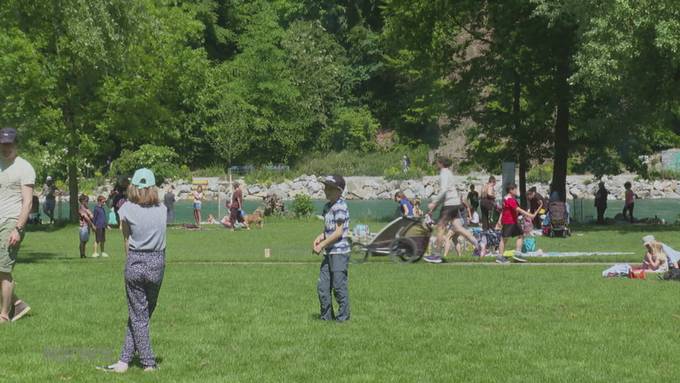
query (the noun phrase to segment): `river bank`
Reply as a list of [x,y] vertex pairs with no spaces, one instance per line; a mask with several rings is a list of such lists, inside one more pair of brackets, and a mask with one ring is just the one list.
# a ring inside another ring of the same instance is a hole
[[[391,200],[395,193],[401,189],[409,198],[429,199],[439,192],[439,179],[435,176],[427,176],[420,179],[410,180],[387,180],[382,177],[346,177],[347,185],[346,198],[350,200]],[[314,199],[324,199],[323,186],[315,176],[302,176],[285,182],[269,184],[254,183],[250,184],[239,178],[232,180],[242,185],[245,200],[260,200],[267,195],[276,194],[284,200],[292,200],[299,194],[307,195]],[[622,200],[624,196],[624,182],[632,182],[635,193],[642,199],[680,199],[680,182],[674,180],[654,181],[643,180],[634,174],[623,174],[615,176],[603,177],[606,186],[610,193],[609,200]],[[588,175],[572,175],[567,178],[568,199],[592,199],[597,189],[599,181]],[[216,177],[195,178],[193,182],[203,183],[205,197],[209,200],[225,200],[230,196],[231,184],[227,179]],[[455,175],[455,180],[460,193],[467,193],[470,185],[474,185],[478,191],[489,177],[485,174]],[[169,185],[174,185],[178,200],[190,199],[193,185],[191,180],[175,180],[162,185],[163,190]],[[110,183],[83,192],[93,195],[108,195],[113,188]],[[549,188],[548,183],[528,182],[527,187],[536,187],[539,193],[547,195]],[[499,181],[496,192],[499,197],[502,193]],[[502,179],[497,174],[496,179]]]

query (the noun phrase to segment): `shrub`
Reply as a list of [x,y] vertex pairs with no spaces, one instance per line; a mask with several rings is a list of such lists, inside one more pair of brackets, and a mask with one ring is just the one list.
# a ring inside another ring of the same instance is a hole
[[314,206],[311,197],[303,194],[299,194],[295,196],[292,207],[294,215],[299,218],[306,217],[310,216],[314,210]]
[[553,168],[552,164],[545,164],[541,165],[538,165],[531,168],[527,173],[527,181],[533,183],[550,183],[552,179]]
[[327,152],[310,154],[300,159],[292,169],[295,174],[319,175],[332,174],[340,174],[344,176],[385,176],[386,169],[395,167],[401,170],[401,160],[403,155],[408,155],[411,160],[411,169],[416,169],[423,174],[430,174],[435,171],[428,161],[428,146],[422,145],[414,148],[405,146],[395,146],[387,151],[372,151],[367,153],[355,151]]
[[409,168],[407,172],[403,172],[402,168],[395,167],[392,167],[385,169],[383,175],[386,180],[399,180],[420,179],[424,176],[424,172],[421,170],[413,167]]
[[376,148],[376,137],[380,124],[373,116],[368,108],[364,107],[340,107],[334,112],[332,121],[329,127],[323,131],[319,140],[321,150],[338,150],[342,147],[352,151],[368,152]]
[[120,154],[122,155],[111,164],[110,176],[128,175],[132,175],[136,169],[144,167],[151,169],[154,173],[158,184],[162,183],[166,178],[180,178],[182,173],[178,164],[179,157],[173,149],[168,147],[145,144],[135,151],[125,150]]

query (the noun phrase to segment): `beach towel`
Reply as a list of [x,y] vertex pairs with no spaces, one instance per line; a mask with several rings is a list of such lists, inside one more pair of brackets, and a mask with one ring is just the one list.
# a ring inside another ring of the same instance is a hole
[[633,268],[628,264],[616,264],[602,272],[602,276],[606,278],[621,277],[628,277]]

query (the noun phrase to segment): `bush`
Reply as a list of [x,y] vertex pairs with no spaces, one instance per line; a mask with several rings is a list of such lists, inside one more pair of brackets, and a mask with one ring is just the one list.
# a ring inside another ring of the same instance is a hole
[[165,179],[172,178],[182,178],[183,174],[182,169],[178,164],[179,157],[173,149],[168,147],[145,144],[135,151],[125,150],[120,154],[122,155],[111,164],[110,176],[132,175],[136,169],[144,167],[151,169],[154,173],[156,177],[156,182],[160,185]]
[[401,180],[420,179],[424,176],[424,172],[421,170],[413,167],[409,168],[407,172],[403,172],[402,168],[396,167],[392,167],[385,169],[383,175],[386,180]]
[[314,206],[311,197],[307,195],[299,194],[295,196],[292,207],[294,215],[299,218],[306,217],[310,216],[314,211]]
[[372,151],[367,153],[355,151],[327,152],[310,154],[300,159],[292,169],[295,174],[319,175],[332,174],[339,174],[345,176],[385,176],[386,169],[395,168],[401,169],[401,160],[403,155],[408,155],[411,160],[411,168],[423,174],[433,174],[434,168],[428,162],[428,146],[422,145],[414,148],[403,146],[395,146],[387,151]]
[[319,141],[321,150],[337,150],[344,148],[353,151],[368,152],[376,149],[376,137],[380,124],[366,107],[339,107],[333,114],[333,120],[328,128],[323,130]]
[[542,165],[538,165],[531,168],[527,173],[527,182],[536,183],[549,183],[552,181],[553,165],[551,164],[544,164]]

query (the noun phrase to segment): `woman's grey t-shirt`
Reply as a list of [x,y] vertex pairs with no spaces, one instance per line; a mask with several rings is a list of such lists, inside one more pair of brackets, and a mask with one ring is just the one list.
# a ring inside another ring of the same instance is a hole
[[166,247],[166,232],[167,210],[165,206],[160,204],[155,206],[148,207],[144,207],[128,201],[118,211],[121,221],[126,221],[130,228],[130,237],[128,243],[129,249],[135,251],[163,251]]

